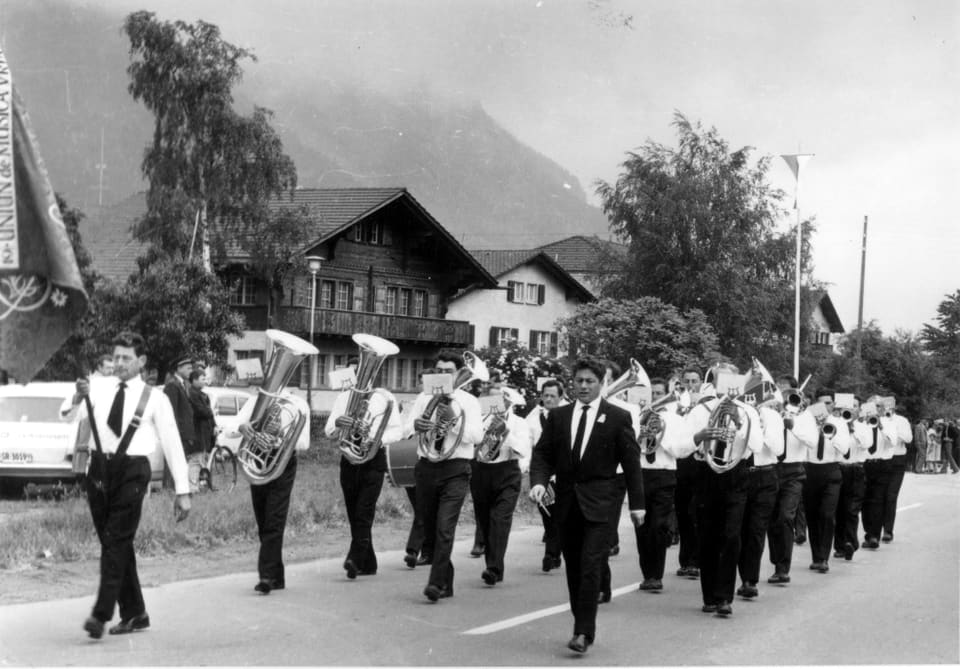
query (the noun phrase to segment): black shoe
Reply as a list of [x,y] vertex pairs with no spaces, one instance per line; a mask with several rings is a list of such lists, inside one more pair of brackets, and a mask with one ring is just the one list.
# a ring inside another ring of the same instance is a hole
[[741,597],[747,599],[751,599],[757,597],[759,593],[757,588],[755,584],[749,583],[743,583],[740,588],[737,589],[736,594]]
[[638,590],[649,591],[659,591],[663,589],[663,587],[661,579],[649,578],[651,579],[645,579],[640,585]]
[[411,552],[407,552],[403,559],[407,567],[411,568],[415,568],[418,561],[416,553]]
[[423,554],[417,559],[416,564],[417,566],[432,565],[432,555]]
[[271,581],[265,579],[260,581],[254,586],[254,590],[264,595],[268,595],[271,591],[273,589]]
[[98,639],[102,638],[105,626],[103,622],[92,616],[90,616],[84,621],[83,628],[88,634],[88,636],[94,639]]
[[790,576],[787,574],[779,572],[775,572],[771,577],[769,577],[767,582],[771,584],[781,584],[781,585],[790,583]]
[[716,614],[719,616],[727,616],[732,614],[732,606],[730,602],[725,601],[719,603],[716,607]]
[[620,550],[619,544],[612,546],[609,551],[609,556],[615,556],[619,554]]
[[820,573],[827,573],[829,570],[829,566],[827,561],[820,561],[822,562],[818,563],[817,570]]
[[470,557],[480,557],[484,555],[485,548],[483,545],[475,544],[469,553]]
[[554,566],[554,559],[550,557],[544,557],[542,560],[542,572],[549,572]]
[[114,635],[130,633],[150,627],[150,620],[148,614],[144,612],[141,614],[122,621],[109,629],[109,634]]
[[716,613],[717,609],[718,608],[716,604],[704,604],[701,610],[705,613]]
[[346,574],[348,579],[356,579],[359,570],[356,564],[353,560],[348,558],[343,564],[343,568],[346,570]]
[[865,539],[863,545],[864,548],[875,550],[879,548],[879,542],[876,538],[870,537]]
[[554,560],[553,564],[553,568],[555,569],[559,569],[562,565],[562,561],[561,557],[556,557]]
[[845,560],[848,561],[852,560],[852,558],[856,549],[851,542],[846,542],[843,546],[842,554]]
[[893,534],[888,532],[884,532],[882,539],[883,543],[892,543],[893,541]]
[[436,602],[438,599],[452,597],[453,595],[452,590],[448,588],[446,589],[442,589],[436,585],[428,584],[424,591],[424,595],[432,602]]
[[602,604],[611,602],[612,595],[611,591],[600,590],[598,597],[598,603]]
[[836,549],[833,554],[833,558],[838,558],[845,557],[844,552],[844,551],[840,549]]
[[582,634],[575,634],[568,643],[567,647],[577,653],[585,653],[592,642],[586,638],[586,636]]
[[795,544],[798,545],[803,545],[806,541],[806,536],[804,535],[796,535],[795,538]]
[[360,576],[369,576],[376,575],[377,571],[376,569],[361,569],[356,573]]
[[495,572],[488,568],[483,571],[481,577],[485,584],[492,586],[496,584],[498,580],[497,576]]
[[699,579],[700,575],[700,569],[696,566],[688,566],[686,570],[686,577],[693,579]]

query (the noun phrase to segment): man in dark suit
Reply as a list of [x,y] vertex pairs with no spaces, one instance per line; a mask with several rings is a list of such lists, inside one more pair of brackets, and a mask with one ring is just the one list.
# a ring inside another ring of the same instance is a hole
[[[193,410],[188,392],[189,377],[193,369],[193,361],[191,357],[184,355],[174,360],[172,364],[174,372],[164,386],[163,391],[167,396],[173,409],[184,452],[190,471],[190,482],[191,492],[196,492],[198,488],[200,465],[200,460],[197,455],[200,451],[196,436]],[[165,464],[165,486],[169,487],[168,470]]]
[[530,498],[540,504],[550,477],[556,474],[556,501],[554,506],[566,572],[571,609],[574,616],[574,634],[567,645],[572,650],[583,654],[594,641],[603,558],[608,551],[609,520],[617,500],[615,478],[618,464],[622,466],[626,481],[631,517],[635,526],[642,525],[645,512],[640,454],[629,413],[600,398],[601,381],[605,372],[604,363],[591,358],[578,360],[574,368],[576,402],[551,411],[532,455],[530,475],[531,485]]

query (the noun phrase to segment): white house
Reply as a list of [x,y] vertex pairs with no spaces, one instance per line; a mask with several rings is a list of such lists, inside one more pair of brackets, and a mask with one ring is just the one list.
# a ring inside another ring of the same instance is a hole
[[816,347],[830,347],[834,353],[838,353],[840,340],[845,331],[830,297],[826,291],[814,291],[811,297],[813,305],[810,320],[809,343]]
[[449,302],[446,318],[472,322],[472,347],[498,346],[513,340],[544,355],[561,356],[565,355],[565,342],[557,327],[557,320],[572,316],[578,305],[594,300],[591,292],[574,278],[546,253],[535,250],[480,250],[470,252],[499,284],[495,289],[476,288],[464,290]]

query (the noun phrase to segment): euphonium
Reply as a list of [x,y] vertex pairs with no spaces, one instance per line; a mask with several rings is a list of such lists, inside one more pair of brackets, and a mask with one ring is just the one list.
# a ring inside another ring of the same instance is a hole
[[638,441],[642,454],[653,454],[660,445],[665,429],[665,424],[659,413],[660,408],[675,401],[682,404],[681,399],[682,393],[676,389],[672,392],[667,394],[649,406],[644,408],[639,418],[640,430]]
[[302,339],[286,332],[271,329],[264,332],[267,339],[271,341],[273,348],[249,421],[254,431],[254,436],[244,436],[236,454],[243,474],[252,485],[261,485],[271,482],[284,471],[307,420],[307,414],[291,400],[281,397],[280,393],[303,359],[319,352],[316,347]]
[[[725,433],[723,437],[704,440],[701,445],[702,453],[706,462],[711,469],[717,473],[723,473],[731,470],[739,463],[745,451],[745,444],[748,440],[751,428],[750,417],[744,409],[741,402],[728,395],[721,398],[709,416],[708,427],[724,429]],[[746,430],[741,443],[740,431],[745,426]]]
[[649,388],[650,384],[649,378],[642,366],[632,357],[629,361],[629,369],[616,379],[601,389],[601,396],[604,398],[612,397],[635,386],[639,386],[644,385]]
[[[354,420],[353,427],[340,429],[338,442],[341,453],[350,462],[355,465],[367,462],[375,456],[381,444],[383,434],[387,426],[394,407],[387,394],[382,388],[373,388],[373,384],[383,364],[389,356],[398,354],[399,349],[396,345],[385,339],[369,334],[358,333],[352,336],[353,341],[358,345],[360,358],[356,373],[357,378],[355,386],[349,390],[350,395],[344,414]],[[378,395],[384,400],[385,408],[375,416],[371,410],[371,400]]]
[[507,422],[507,417],[513,406],[523,404],[523,398],[519,393],[511,388],[505,387],[501,389],[507,404],[501,408],[493,408],[489,414],[484,418],[484,435],[475,452],[476,459],[481,462],[492,462],[498,458],[503,444],[510,432]]
[[[447,459],[460,444],[463,434],[463,410],[454,402],[452,394],[437,394],[432,397],[421,418],[434,422],[433,427],[419,435],[419,442],[423,452],[427,452],[427,459],[435,463]],[[486,381],[490,378],[486,365],[473,353],[466,351],[463,355],[464,365],[457,372],[453,382],[453,390],[459,389],[477,380]],[[456,438],[445,448],[441,442],[445,442],[447,434],[459,427]]]

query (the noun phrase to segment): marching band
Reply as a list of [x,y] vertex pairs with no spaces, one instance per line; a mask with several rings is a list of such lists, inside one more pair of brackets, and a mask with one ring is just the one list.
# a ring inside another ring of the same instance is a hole
[[[422,374],[422,391],[404,412],[391,392],[372,386],[385,360],[399,350],[389,340],[357,333],[358,364],[331,373],[331,384],[341,388],[323,431],[341,450],[340,481],[352,537],[343,565],[348,579],[376,574],[378,566],[372,537],[375,509],[386,476],[393,485],[406,488],[416,511],[404,561],[410,567],[430,565],[424,596],[432,602],[453,596],[454,570],[451,555],[460,512],[469,490],[484,544],[482,582],[492,587],[504,580],[511,523],[529,470],[529,498],[538,505],[544,526],[543,572],[564,566],[575,630],[567,648],[583,654],[595,640],[597,604],[611,600],[610,568],[624,497],[628,495],[639,559],[642,592],[662,592],[667,552],[679,537],[680,576],[699,579],[703,612],[731,616],[734,597],[757,598],[765,542],[774,571],[767,584],[789,584],[798,507],[805,506],[813,571],[828,573],[830,556],[850,561],[860,547],[859,524],[864,526],[863,548],[874,550],[893,539],[897,495],[902,484],[906,444],[913,438],[907,420],[897,414],[894,397],[872,397],[863,404],[858,396],[821,387],[809,401],[793,377],[774,378],[756,359],[745,375],[729,363],[717,363],[703,374],[689,367],[671,380],[651,379],[635,359],[626,373],[614,378],[615,364],[587,357],[575,363],[574,401],[566,401],[562,379],[540,378],[538,402],[528,412],[522,390],[504,385],[479,399],[475,389],[490,377],[485,364],[473,353],[439,355],[434,368]],[[305,412],[281,390],[294,368],[317,349],[285,333],[270,331],[276,349],[257,400],[247,405],[238,460],[251,485],[254,507],[276,496],[274,515],[280,536],[263,534],[268,518],[261,520],[260,593],[283,588],[282,534]],[[120,613],[125,621],[112,634],[146,628],[128,621],[148,620],[142,604]],[[84,625],[92,637],[103,633],[102,612]]]

